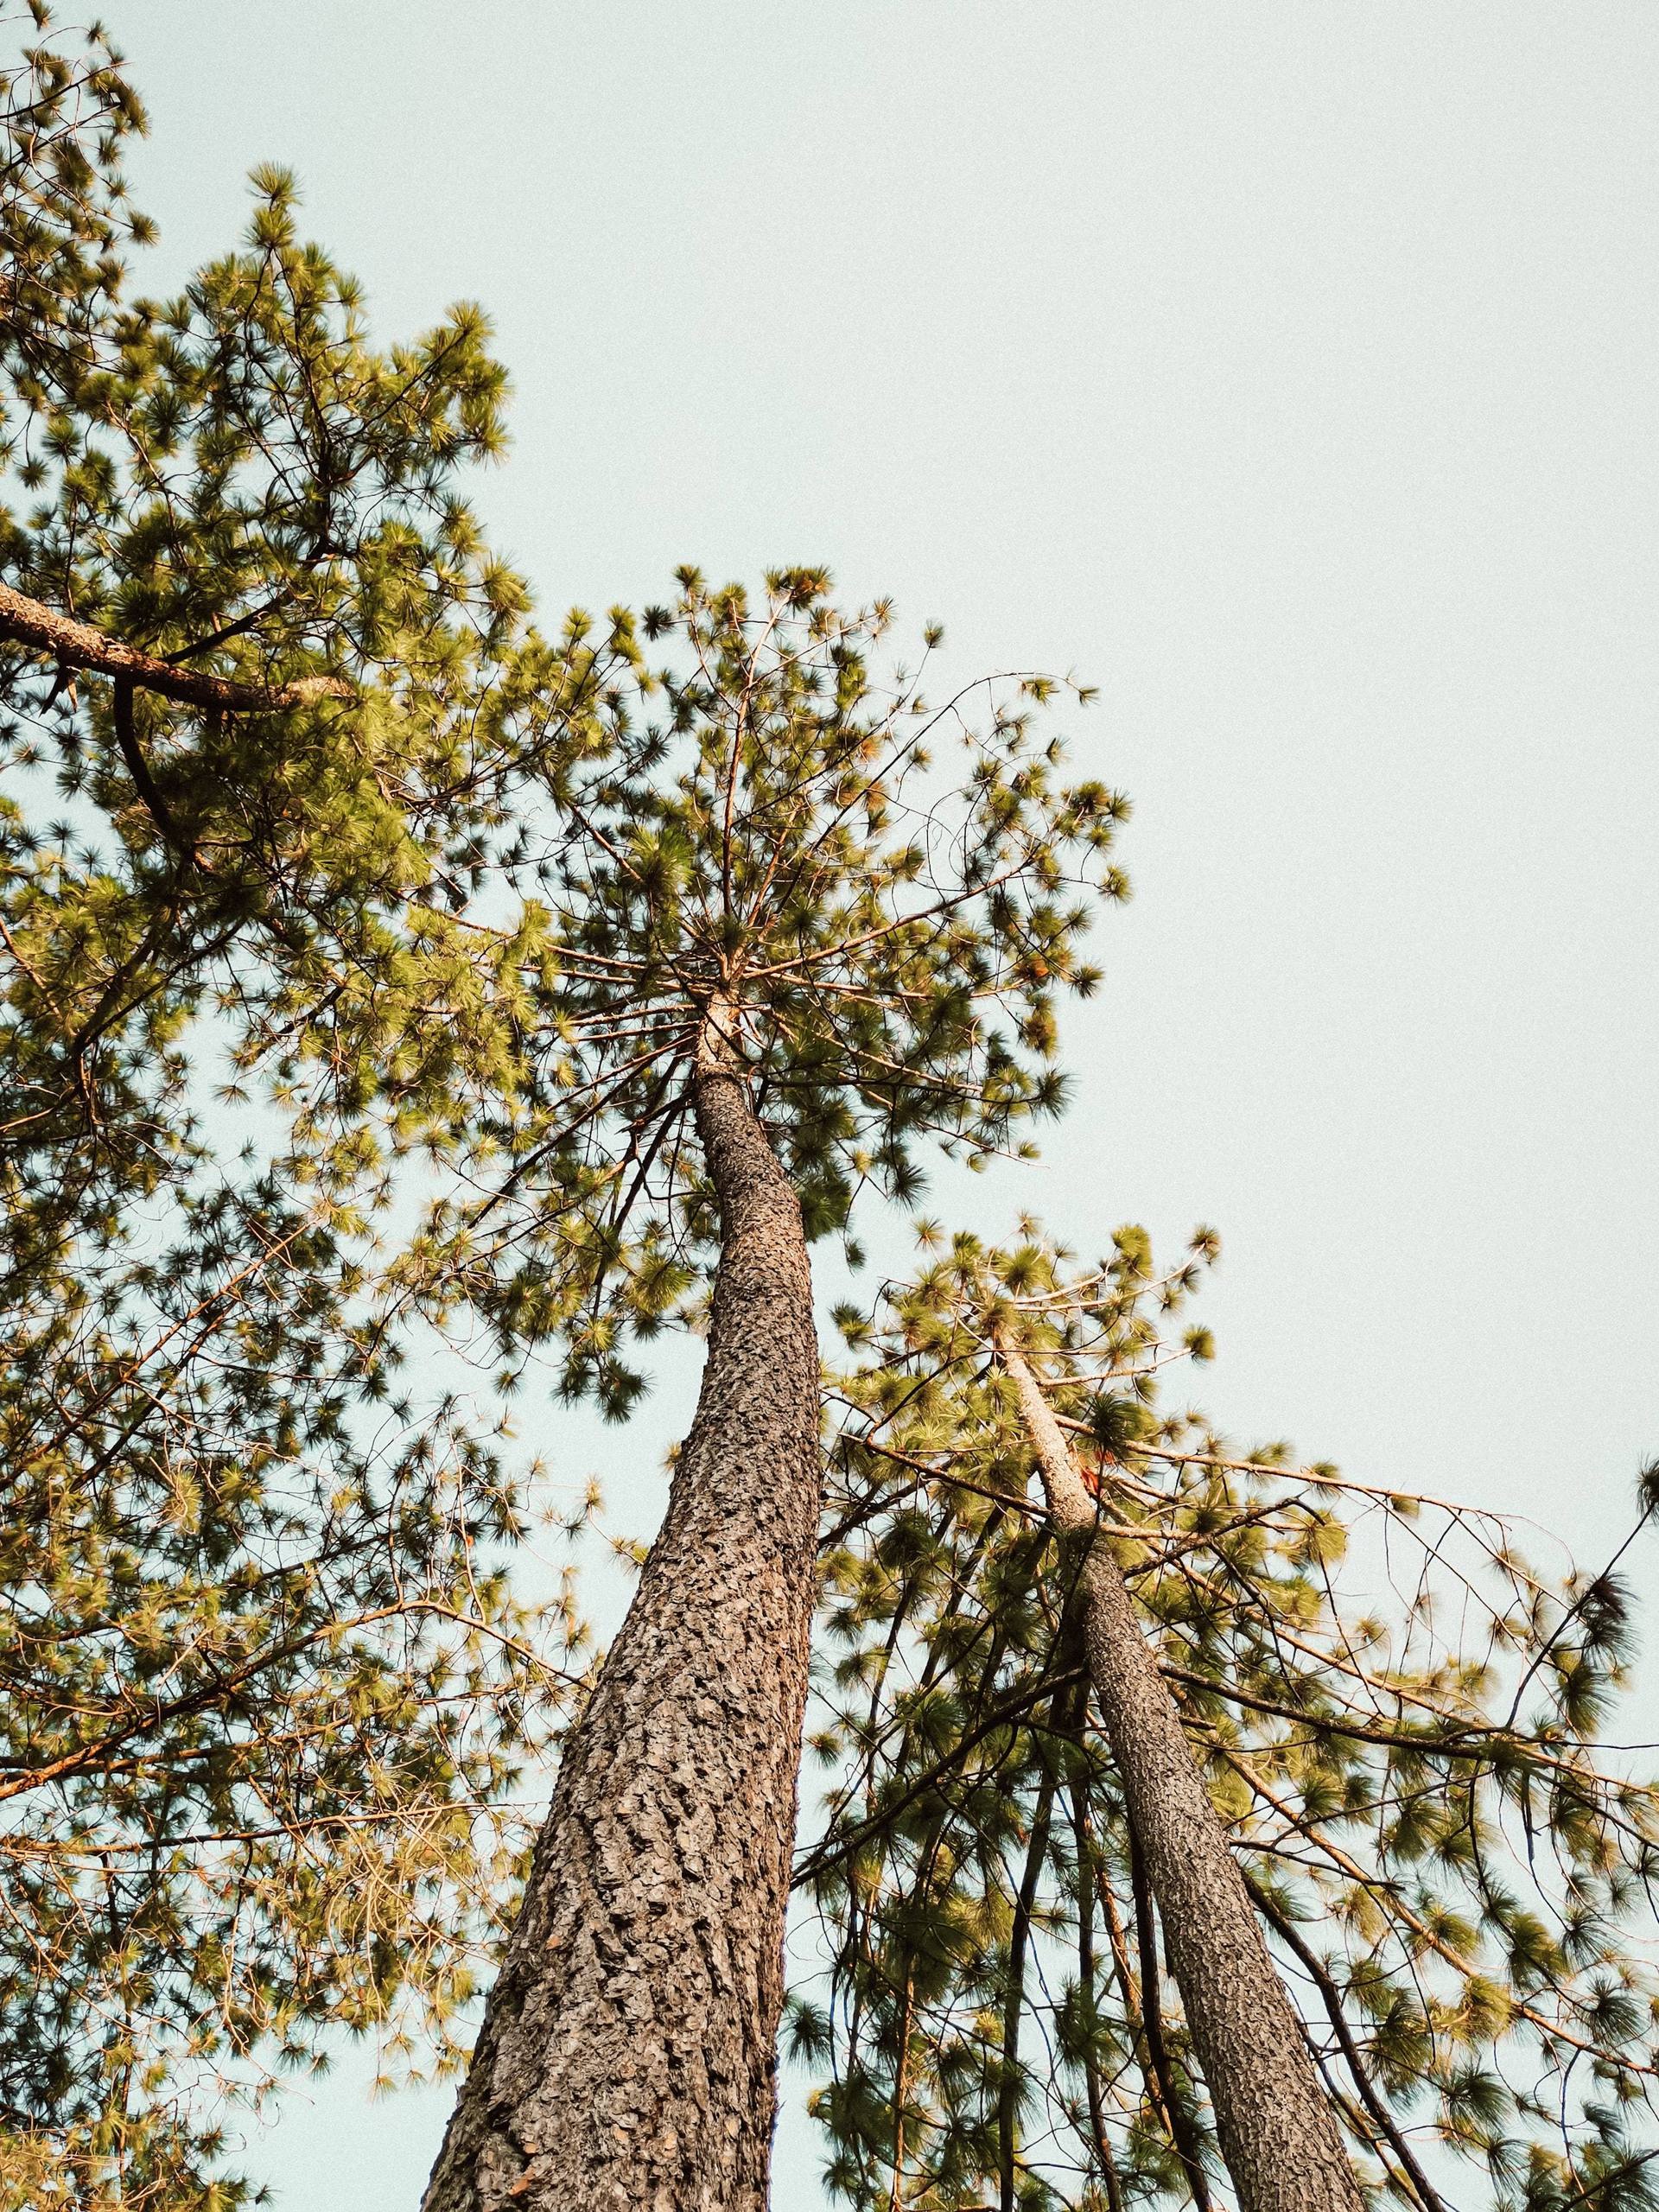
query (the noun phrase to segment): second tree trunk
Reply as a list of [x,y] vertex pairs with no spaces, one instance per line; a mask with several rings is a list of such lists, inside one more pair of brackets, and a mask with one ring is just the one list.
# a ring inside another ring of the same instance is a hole
[[1123,1793],[1128,1816],[1163,1922],[1166,1948],[1213,2109],[1221,2149],[1243,2212],[1363,2212],[1362,2197],[1295,2013],[1273,1962],[1227,1840],[1108,1541],[1092,1534],[1097,1510],[1032,1370],[1017,1350],[1003,1345],[998,1354],[1014,1386],[1039,1466],[1051,1517],[1061,1535],[1086,1547],[1080,1586],[1089,1675]]

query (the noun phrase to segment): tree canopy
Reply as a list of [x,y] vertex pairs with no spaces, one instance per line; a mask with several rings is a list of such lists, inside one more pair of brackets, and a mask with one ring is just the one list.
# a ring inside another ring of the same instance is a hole
[[[507,381],[474,306],[400,345],[374,338],[357,283],[302,232],[292,179],[257,171],[247,234],[168,298],[137,290],[150,227],[128,200],[122,162],[146,118],[111,46],[1,2],[0,115],[0,2206],[226,2207],[240,2200],[226,2103],[370,2028],[416,2063],[459,2063],[463,2010],[507,1938],[556,1738],[601,1702],[571,1585],[535,1589],[518,1562],[549,1494],[505,1425],[503,1395],[525,1379],[626,1416],[664,1326],[706,1327],[727,1230],[698,1084],[716,1062],[812,1241],[919,1205],[930,1148],[980,1167],[1020,1155],[1065,1099],[1057,1009],[1097,983],[1082,943],[1098,903],[1120,898],[1121,794],[1071,770],[1051,715],[1084,690],[1020,669],[935,695],[938,631],[895,664],[889,605],[842,606],[822,568],[777,569],[753,593],[682,568],[670,603],[541,632],[465,497],[466,471],[502,454]],[[819,2067],[831,2190],[882,2212],[1224,2201],[1211,2105],[1080,1648],[1076,1562],[1045,1507],[1010,1348],[1069,1438],[1368,2192],[1440,2212],[1465,2181],[1515,2212],[1659,2202],[1651,2121],[1659,1983],[1645,1927],[1659,1818],[1637,1750],[1600,1739],[1626,1680],[1631,1604],[1618,1570],[1540,1569],[1501,1518],[1230,1441],[1201,1412],[1166,1403],[1168,1371],[1211,1349],[1186,1312],[1216,1238],[1161,1270],[1134,1228],[1088,1268],[1032,1222],[1006,1249],[926,1224],[918,1274],[842,1318],[848,1349],[824,1381],[829,1461],[810,1745],[831,1779],[796,1869],[823,1946],[789,2014],[795,2048]],[[801,1646],[817,1472],[804,1249],[788,1286],[806,1353]],[[692,1469],[707,1502],[741,1454],[724,1431]]]
[[[431,1232],[448,1280],[490,1307],[505,1344],[560,1335],[569,1349],[568,1385],[623,1412],[639,1385],[621,1347],[678,1307],[714,1236],[713,1194],[697,1159],[690,1079],[699,1037],[714,1010],[802,1203],[808,1238],[845,1229],[861,1189],[906,1200],[918,1188],[918,1139],[982,1161],[1020,1141],[1021,1127],[1060,1106],[1055,999],[1096,981],[1078,950],[1096,890],[1121,896],[1124,880],[1107,856],[1126,803],[1096,780],[1065,781],[1063,742],[1037,721],[1063,687],[1036,675],[989,677],[931,705],[917,670],[874,663],[891,610],[840,608],[822,569],[776,571],[758,599],[682,569],[677,601],[637,619],[618,610],[597,640],[580,614],[541,671],[541,707],[527,679],[515,795],[519,826],[501,867],[521,896],[517,941],[528,950],[510,1011],[519,1036],[521,1079],[482,1113],[469,1169],[480,1194],[444,1210]],[[549,747],[537,720],[551,712],[559,741]]]

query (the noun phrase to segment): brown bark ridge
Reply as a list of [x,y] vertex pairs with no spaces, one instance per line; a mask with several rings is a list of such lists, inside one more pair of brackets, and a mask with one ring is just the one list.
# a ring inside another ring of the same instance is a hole
[[1079,1576],[1090,1678],[1123,1790],[1128,1815],[1163,1923],[1166,1947],[1214,2111],[1222,2152],[1243,2212],[1363,2212],[1362,2198],[1335,2120],[1173,1704],[1137,1621],[1127,1585],[1109,1542],[1094,1535],[1097,1509],[1029,1365],[1019,1351],[999,1342],[998,1355],[1015,1389],[1040,1471],[1050,1516],[1062,1535],[1087,1547]]
[[699,1055],[694,1110],[721,1210],[721,1243],[699,1405],[674,1470],[668,1512],[584,1716],[567,1743],[516,1929],[423,2204],[431,2212],[764,2212],[774,2111],[774,2047],[783,1996],[782,1951],[806,1688],[821,1484],[819,1360],[799,1205],[724,1048]]
[[219,710],[270,713],[331,697],[351,697],[353,688],[341,678],[328,677],[306,677],[287,686],[263,688],[190,670],[149,654],[0,582],[0,641],[21,645],[63,668],[81,669],[124,680],[133,686],[181,702]]

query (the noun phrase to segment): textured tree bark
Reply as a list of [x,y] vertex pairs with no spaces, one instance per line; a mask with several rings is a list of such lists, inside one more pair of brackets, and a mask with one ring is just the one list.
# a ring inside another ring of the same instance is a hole
[[799,1205],[728,1058],[717,1051],[699,1059],[694,1110],[721,1209],[722,1238],[699,1407],[676,1465],[666,1517],[583,1719],[568,1742],[515,1932],[423,2204],[435,2212],[764,2212],[774,2110],[774,2047],[783,1996],[782,1953],[807,1675],[821,1484],[819,1362]]
[[1363,2212],[1363,2202],[1336,2123],[1173,1702],[1139,1626],[1126,1583],[1108,1542],[1093,1537],[1096,1507],[1027,1363],[1016,1349],[999,1344],[999,1356],[1015,1388],[1040,1470],[1050,1515],[1058,1530],[1086,1548],[1079,1578],[1090,1677],[1124,1793],[1128,1813],[1163,1922],[1166,1946],[1214,2110],[1221,2148],[1243,2212]]
[[198,671],[161,660],[0,582],[0,640],[22,645],[38,657],[65,668],[79,668],[122,679],[134,686],[179,702],[220,710],[265,712],[309,703],[323,697],[352,697],[352,687],[339,677],[319,677],[268,690]]

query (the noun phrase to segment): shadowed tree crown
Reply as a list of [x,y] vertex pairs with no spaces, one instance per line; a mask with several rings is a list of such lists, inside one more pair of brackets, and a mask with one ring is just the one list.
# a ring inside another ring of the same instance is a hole
[[[1096,781],[1068,782],[1059,740],[1039,732],[1039,713],[1065,686],[1028,674],[985,677],[935,703],[922,690],[936,629],[917,670],[877,673],[870,654],[888,629],[889,608],[840,609],[822,569],[773,572],[758,601],[683,569],[674,607],[613,625],[584,743],[563,742],[545,785],[556,812],[542,844],[522,841],[514,864],[537,872],[550,902],[541,966],[528,982],[522,1014],[533,1038],[533,1074],[512,1122],[496,1128],[512,1162],[486,1205],[510,1192],[556,1194],[495,1312],[505,1333],[568,1332],[572,1380],[620,1411],[634,1386],[615,1352],[625,1320],[646,1328],[681,1296],[716,1224],[690,1115],[692,1076],[711,1052],[747,1071],[755,1106],[800,1198],[809,1236],[842,1229],[865,1184],[906,1200],[920,1187],[917,1141],[928,1137],[976,1164],[1001,1150],[1029,1150],[1025,1125],[1060,1104],[1054,1001],[1097,980],[1078,955],[1095,893],[1120,897],[1127,886],[1107,856],[1126,803]],[[580,632],[562,650],[560,683],[579,667]],[[648,666],[647,645],[669,639],[668,664]]]

